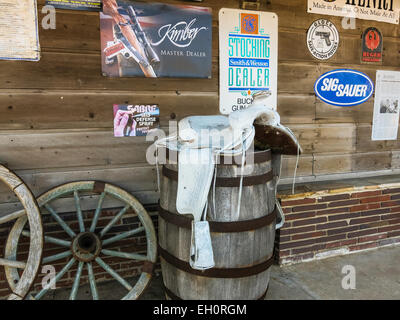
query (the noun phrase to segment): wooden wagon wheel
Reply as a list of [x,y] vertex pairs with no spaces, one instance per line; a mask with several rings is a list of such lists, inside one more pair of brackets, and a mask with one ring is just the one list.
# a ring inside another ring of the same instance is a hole
[[[91,181],[81,181],[65,184],[48,191],[37,199],[42,214],[49,214],[69,236],[69,240],[55,238],[45,234],[44,241],[60,247],[64,247],[65,251],[43,258],[43,264],[49,264],[67,258],[67,262],[46,287],[37,292],[30,292],[29,299],[40,299],[48,292],[49,288],[64,276],[76,262],[78,266],[74,276],[74,280],[70,295],[70,300],[76,299],[81,279],[82,271],[87,269],[89,286],[94,301],[99,299],[93,267],[97,264],[122,285],[129,292],[121,299],[128,300],[138,299],[151,281],[153,266],[156,261],[157,253],[156,235],[152,221],[147,212],[137,199],[124,190],[107,183]],[[142,272],[138,280],[134,286],[117,273],[113,268],[104,261],[104,257],[115,257],[129,260],[143,261]],[[59,215],[50,203],[55,200],[73,195],[76,213],[80,231],[75,232]],[[147,254],[131,253],[107,249],[108,246],[145,231]],[[97,206],[89,226],[85,226],[81,205],[80,193],[92,192],[100,194]],[[129,209],[133,209],[139,220],[140,224],[138,228],[118,233],[112,236],[106,237],[110,230],[124,215]],[[103,228],[99,227],[98,223],[101,216],[102,206],[106,196],[124,203],[124,207],[116,214],[110,220]],[[20,218],[15,225],[22,225],[9,235],[10,242],[14,242],[22,236],[31,236],[30,232],[23,230],[24,221]],[[17,246],[12,246],[11,251],[16,254]],[[7,280],[12,283],[15,279],[11,277]]]
[[[24,298],[29,291],[38,273],[43,249],[43,233],[41,217],[39,208],[35,199],[28,187],[24,184],[22,180],[5,167],[0,165],[0,181],[3,181],[14,193],[22,204],[24,209],[18,211],[7,215],[0,216],[0,224],[6,223],[16,219],[18,219],[10,232],[6,245],[4,258],[0,258],[0,265],[4,265],[6,277],[13,280],[8,282],[12,292],[7,299],[12,300],[19,300]],[[26,261],[18,261],[16,253],[12,252],[11,248],[18,245],[18,238],[9,237],[21,228],[21,224],[25,225],[27,221],[31,232],[29,247],[29,252]],[[18,274],[20,270],[23,270],[22,275]]]

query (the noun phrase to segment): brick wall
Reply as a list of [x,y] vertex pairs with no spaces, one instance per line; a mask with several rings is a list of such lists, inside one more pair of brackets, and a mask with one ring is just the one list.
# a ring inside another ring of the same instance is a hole
[[288,264],[343,254],[400,243],[400,187],[377,186],[374,187],[324,191],[291,196],[282,196],[282,205],[285,215],[286,221],[282,229],[277,232],[275,249],[276,257],[280,264]]
[[[141,273],[141,267],[143,262],[134,261],[122,258],[108,257],[101,255],[100,257],[125,279],[137,276]],[[112,250],[120,250],[124,252],[132,252],[145,254],[146,250],[146,240],[145,233],[143,232],[132,237],[111,244],[105,248]],[[133,229],[138,228],[139,224],[138,218],[131,212],[127,212],[120,221],[117,222],[103,238],[107,238],[121,232]],[[67,240],[71,239],[50,215],[43,215],[43,222],[45,235]],[[56,284],[57,288],[68,287],[72,286],[77,269],[79,263],[75,263],[67,273]],[[119,210],[103,210],[95,232],[99,232],[112,218]],[[96,282],[101,282],[111,280],[114,278],[93,261],[93,269],[95,274]],[[65,213],[60,215],[65,222],[77,233],[79,233],[79,228],[76,213]],[[18,248],[18,255],[17,260],[26,261],[27,254],[29,250],[29,242],[27,238],[22,237]],[[67,251],[68,248],[46,243],[43,253],[44,257]],[[6,281],[3,267],[0,267],[0,297],[7,297],[11,292]],[[3,253],[5,244],[12,223],[1,225],[0,234],[0,249]],[[53,265],[58,273],[64,267],[71,257],[69,257],[46,264]],[[84,219],[86,228],[90,227],[93,211],[84,212]],[[35,290],[41,289],[41,283],[42,279],[46,274],[39,273],[34,286]],[[151,206],[148,210],[152,217],[154,226],[157,228],[157,215]],[[84,268],[81,279],[81,285],[88,282],[87,268]],[[160,267],[158,263],[155,270],[156,273],[160,272]]]

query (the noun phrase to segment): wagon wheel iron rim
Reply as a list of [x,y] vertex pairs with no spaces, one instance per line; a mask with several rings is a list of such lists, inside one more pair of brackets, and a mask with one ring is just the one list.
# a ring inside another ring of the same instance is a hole
[[[25,298],[33,284],[39,271],[41,260],[44,240],[41,216],[39,207],[31,191],[17,175],[5,167],[0,165],[0,181],[4,182],[14,193],[24,208],[7,215],[3,215],[0,219],[0,225],[17,219],[14,225],[11,229],[5,247],[4,258],[0,258],[0,265],[4,266],[5,273],[7,280],[13,279],[7,282],[12,292],[8,297],[9,300],[20,300]],[[21,261],[17,260],[16,252],[12,252],[12,247],[18,246],[18,239],[11,236],[16,233],[27,223],[28,222],[32,235],[30,238],[28,255],[26,261]],[[23,269],[21,276],[18,272]]]
[[[68,262],[45,287],[36,293],[30,293],[29,299],[40,299],[47,293],[52,284],[62,278],[73,266],[77,264],[77,269],[74,273],[74,279],[69,298],[75,301],[81,283],[82,273],[86,269],[88,276],[88,282],[93,300],[98,300],[99,296],[93,269],[94,265],[98,265],[129,292],[121,299],[126,300],[138,299],[143,293],[149,284],[152,276],[152,268],[143,268],[138,281],[133,286],[121,276],[109,265],[104,261],[103,257],[113,257],[128,260],[144,261],[145,265],[152,265],[156,262],[157,254],[156,235],[152,221],[147,212],[138,200],[130,194],[120,188],[107,183],[99,183],[104,187],[100,191],[95,189],[98,182],[92,181],[81,181],[64,184],[48,191],[37,199],[39,206],[42,210],[42,214],[50,214],[53,218],[69,236],[70,240],[61,239],[45,235],[44,241],[64,248],[64,251],[44,258],[42,262],[43,265],[67,258]],[[73,196],[78,224],[79,231],[75,232],[63,219],[50,204],[54,200],[67,196]],[[147,249],[147,255],[107,249],[107,246],[121,240],[126,239],[144,231],[146,235]],[[104,227],[97,227],[102,211],[102,205],[107,195],[126,204]],[[100,194],[96,209],[89,224],[85,226],[81,204],[80,192],[93,192]],[[142,226],[108,237],[107,234],[120,219],[132,208]],[[13,239],[23,236],[29,237],[30,233],[23,230],[23,226],[15,231],[12,235]],[[24,225],[23,221],[20,217],[15,224]],[[11,251],[16,254],[18,246],[13,246]],[[15,280],[10,277],[9,282]]]

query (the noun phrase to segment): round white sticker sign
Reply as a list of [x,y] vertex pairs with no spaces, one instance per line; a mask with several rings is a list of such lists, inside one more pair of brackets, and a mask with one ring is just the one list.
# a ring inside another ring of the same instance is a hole
[[308,31],[307,36],[307,45],[310,52],[314,57],[320,60],[326,60],[331,58],[336,52],[339,46],[339,35],[338,31],[336,27],[331,21],[324,19],[320,19],[313,22]]

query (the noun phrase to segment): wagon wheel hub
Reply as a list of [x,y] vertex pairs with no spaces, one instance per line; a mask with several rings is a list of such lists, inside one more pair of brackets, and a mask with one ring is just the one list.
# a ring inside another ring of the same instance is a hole
[[84,232],[77,235],[73,240],[71,246],[71,250],[75,258],[80,261],[85,262],[89,262],[95,259],[100,253],[102,248],[101,241],[98,236],[94,233],[90,232]]

